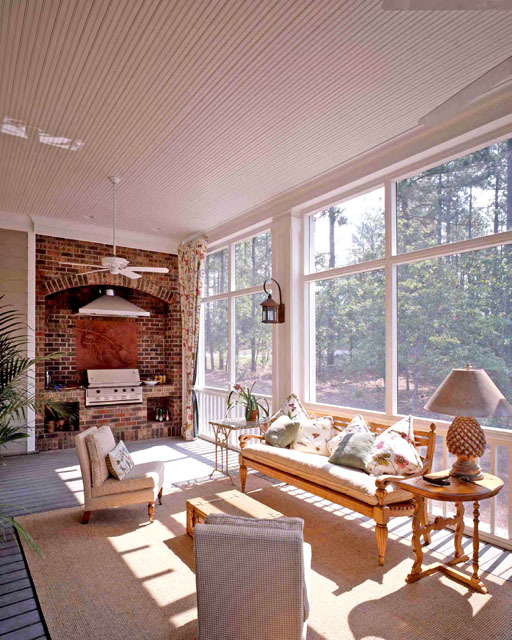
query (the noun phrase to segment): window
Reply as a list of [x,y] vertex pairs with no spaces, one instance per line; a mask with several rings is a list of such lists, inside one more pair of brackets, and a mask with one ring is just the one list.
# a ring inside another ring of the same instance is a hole
[[255,382],[255,388],[259,393],[272,394],[272,337],[271,325],[261,323],[261,312],[260,303],[264,297],[260,294],[239,296],[235,298],[235,325],[236,329],[235,350],[236,381],[251,385]]
[[[203,302],[202,342],[204,354],[199,379],[205,386],[227,390],[230,384],[238,383],[252,385],[257,393],[272,395],[272,335],[271,326],[262,324],[260,303],[266,298],[262,288],[263,281],[271,275],[272,255],[271,232],[263,232],[208,254],[206,262],[206,295]],[[230,264],[234,265],[233,269],[228,268]]]
[[206,264],[206,296],[212,296],[217,294],[226,293],[228,290],[228,249],[226,248],[207,255]]
[[330,207],[310,217],[310,269],[313,273],[332,268],[373,260],[384,256],[384,188],[380,188],[337,205]]
[[385,338],[384,290],[384,270],[372,271],[315,282],[310,285],[315,317],[315,374],[314,391],[317,402],[350,407],[361,407],[384,412]]
[[[512,397],[512,140],[499,142],[398,181],[388,180],[383,187],[310,215],[305,224],[309,232],[308,263],[304,276],[306,297],[305,320],[309,342],[309,362],[305,362],[310,402],[383,412],[389,415],[404,414],[449,420],[450,416],[437,416],[425,410],[424,405],[451,369],[470,365],[485,369],[507,398]],[[512,419],[480,419],[483,425],[512,429]],[[385,202],[390,209],[385,216]]]
[[265,280],[271,275],[272,255],[271,235],[269,231],[255,236],[249,239],[235,245],[235,289],[242,289],[257,286],[261,286]]
[[225,388],[229,381],[228,366],[229,359],[228,354],[228,301],[224,299],[205,303],[203,307],[204,319],[204,349],[205,353],[204,366],[204,379],[205,385],[217,388]]
[[510,164],[512,156],[512,140],[498,143],[430,169],[397,183],[397,235],[398,251],[403,252],[470,239],[511,229],[510,172]]
[[[398,409],[400,413],[410,413],[417,416],[447,419],[425,410],[424,405],[451,369],[468,363],[485,369],[507,398],[512,396],[512,247],[508,245],[460,254],[456,254],[398,266]],[[483,419],[479,422],[490,426],[511,428],[506,419]]]

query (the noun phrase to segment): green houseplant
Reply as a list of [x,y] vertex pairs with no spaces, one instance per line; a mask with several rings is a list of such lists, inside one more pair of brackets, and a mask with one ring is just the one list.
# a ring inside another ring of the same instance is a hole
[[245,406],[245,418],[247,422],[253,422],[259,420],[260,410],[268,417],[269,411],[269,406],[267,400],[264,398],[259,398],[252,393],[255,383],[255,382],[250,386],[243,386],[239,384],[235,384],[228,395],[227,402],[227,409],[228,413],[233,407],[240,406]]
[[[0,296],[0,454],[6,444],[29,437],[26,422],[26,414],[29,409],[36,410],[43,406],[56,416],[65,417],[70,414],[64,406],[45,398],[36,396],[31,379],[33,368],[37,362],[60,356],[57,352],[41,358],[30,358],[25,355],[27,340],[27,328],[21,317],[21,314],[9,305],[1,304],[4,296]],[[14,518],[3,513],[5,509],[16,505],[0,504],[0,529],[4,533],[13,526],[31,550],[41,553],[32,538]]]

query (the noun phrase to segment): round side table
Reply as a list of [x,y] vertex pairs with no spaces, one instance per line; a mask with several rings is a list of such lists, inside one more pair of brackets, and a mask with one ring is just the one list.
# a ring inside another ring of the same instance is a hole
[[[478,529],[480,512],[479,507],[479,501],[496,496],[505,484],[501,479],[488,473],[484,473],[484,479],[473,482],[466,482],[454,477],[450,477],[450,485],[444,486],[437,486],[426,481],[421,477],[406,479],[395,483],[403,489],[413,494],[416,503],[412,526],[413,531],[412,544],[415,558],[411,573],[406,577],[406,582],[411,583],[435,572],[440,571],[449,577],[465,584],[481,593],[488,593],[487,588],[479,576],[479,564],[478,560],[479,546],[479,536]],[[455,525],[455,537],[454,542],[455,550],[454,557],[445,563],[436,563],[422,569],[423,554],[420,536],[434,530],[444,529],[447,525]],[[472,573],[471,578],[452,566],[469,559],[462,546],[462,538],[464,527],[464,502],[473,502],[473,546]],[[422,517],[425,499],[430,499],[455,503],[456,509],[456,515],[452,517],[437,516],[432,523],[422,524]],[[443,471],[431,475],[442,476],[447,476],[449,472]]]

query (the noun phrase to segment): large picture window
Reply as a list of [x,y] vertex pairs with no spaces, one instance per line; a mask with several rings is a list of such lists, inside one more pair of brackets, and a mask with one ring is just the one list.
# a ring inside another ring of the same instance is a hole
[[[386,180],[384,186],[309,215],[306,221],[306,246],[304,319],[310,347],[305,369],[309,402],[383,412],[390,416],[409,413],[419,417],[449,420],[449,416],[437,416],[423,409],[426,402],[451,369],[470,365],[485,369],[507,398],[512,398],[512,140],[505,140],[404,178]],[[512,419],[480,419],[483,425],[511,429]]]
[[[508,245],[407,264],[398,266],[398,412],[420,416],[447,419],[425,410],[424,406],[439,384],[452,369],[465,363],[484,368],[507,397],[512,398],[512,245]],[[480,422],[489,426],[509,427],[507,419],[481,418]]]
[[447,244],[509,230],[512,224],[511,176],[510,161],[512,154],[512,140],[507,140],[435,167],[397,183],[397,245],[400,253],[437,245]]
[[350,407],[361,407],[384,412],[385,340],[384,288],[384,270],[379,270],[324,280],[311,284],[310,294],[314,306],[315,328],[315,361],[316,375],[314,393],[317,402]]
[[261,303],[265,297],[262,287],[263,281],[271,276],[272,254],[271,232],[266,231],[211,252],[206,258],[206,294],[202,306],[202,347],[203,355],[199,377],[200,386],[226,390],[235,383],[254,385],[254,391],[260,394],[272,395],[272,333],[270,325],[261,324]]
[[348,265],[384,257],[384,188],[381,187],[365,194],[328,208],[310,216],[309,223],[310,247],[310,271],[323,271],[327,269]]

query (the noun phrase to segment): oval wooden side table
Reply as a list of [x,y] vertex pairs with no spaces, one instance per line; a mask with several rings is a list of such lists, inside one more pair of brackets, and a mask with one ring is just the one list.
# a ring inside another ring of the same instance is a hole
[[[421,477],[406,479],[395,483],[402,488],[412,493],[416,502],[412,525],[413,531],[412,544],[415,558],[411,573],[406,577],[406,582],[411,583],[435,572],[439,571],[451,578],[465,584],[481,593],[488,593],[487,588],[479,576],[479,535],[478,531],[480,510],[479,501],[496,496],[505,484],[501,479],[485,472],[483,479],[473,482],[466,482],[454,477],[450,477],[450,485],[444,486],[437,486],[427,482]],[[444,528],[448,525],[456,525],[454,542],[455,550],[454,557],[445,563],[435,563],[422,570],[423,554],[420,536]],[[473,546],[472,573],[471,577],[453,568],[455,564],[468,561],[468,557],[464,552],[462,545],[462,539],[464,527],[464,502],[473,502]],[[433,522],[423,525],[422,518],[425,499],[430,499],[455,503],[456,509],[456,515],[452,517],[437,516]],[[434,474],[438,476],[447,476],[449,472],[444,471]]]

